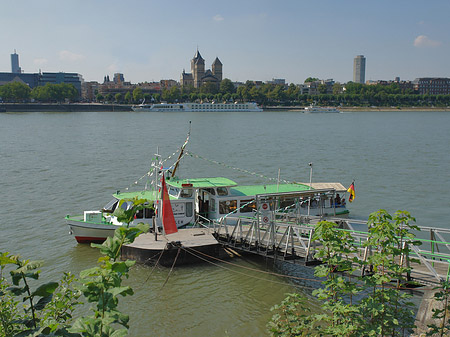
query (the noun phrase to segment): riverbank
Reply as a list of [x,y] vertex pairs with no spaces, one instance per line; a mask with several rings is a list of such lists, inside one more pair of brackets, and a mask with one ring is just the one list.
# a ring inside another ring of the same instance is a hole
[[[0,105],[0,112],[58,112],[109,111],[132,111],[131,105],[121,104],[82,103],[77,103],[59,104],[55,103],[51,104],[29,103],[4,103]],[[382,111],[386,112],[395,111],[450,111],[450,107],[341,107],[338,109],[342,112],[377,111]],[[304,106],[272,106],[268,107],[263,107],[263,111],[283,111],[304,112]]]
[[[450,111],[450,107],[339,107],[338,109],[342,112],[347,112],[370,111],[382,111],[386,112],[395,111],[424,111],[422,112],[431,111]],[[264,111],[294,111],[303,112],[305,107],[303,106],[288,106],[290,107],[282,106],[275,106],[271,107],[263,107]]]
[[5,112],[55,112],[96,111],[131,111],[131,105],[103,104],[87,103],[89,104],[80,103],[58,104],[57,103],[51,104],[29,103],[15,104],[17,103],[4,103],[0,105],[0,111]]

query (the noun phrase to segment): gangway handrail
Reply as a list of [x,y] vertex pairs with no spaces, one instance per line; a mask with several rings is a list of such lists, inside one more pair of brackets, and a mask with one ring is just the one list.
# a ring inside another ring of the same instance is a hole
[[428,260],[423,257],[419,250],[417,246],[412,245],[412,248],[416,253],[420,260],[428,269],[428,270],[432,272],[435,277],[439,282],[440,284],[443,280],[443,278],[441,278],[434,268],[428,261]]

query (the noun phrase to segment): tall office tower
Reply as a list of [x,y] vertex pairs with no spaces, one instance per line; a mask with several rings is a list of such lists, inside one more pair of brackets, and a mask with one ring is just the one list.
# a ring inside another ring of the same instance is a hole
[[11,61],[12,73],[21,73],[21,68],[19,66],[19,56],[14,49],[14,54],[11,54]]
[[366,58],[362,55],[357,55],[354,60],[353,71],[353,82],[357,83],[361,83],[364,84],[365,82],[365,70]]

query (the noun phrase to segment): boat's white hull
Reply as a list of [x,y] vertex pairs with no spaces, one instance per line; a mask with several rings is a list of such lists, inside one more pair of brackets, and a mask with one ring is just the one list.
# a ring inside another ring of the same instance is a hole
[[304,110],[305,113],[340,113],[340,112],[337,108],[333,108],[315,107],[306,107]]
[[111,224],[99,224],[80,221],[76,221],[68,219],[66,219],[71,234],[73,234],[78,243],[88,243],[92,242],[101,243],[106,240],[107,237],[113,237],[115,229],[119,227],[119,226]]
[[263,111],[256,103],[251,102],[247,103],[181,103],[171,104],[167,103],[155,104],[144,104],[132,106],[132,110],[136,112],[258,112]]

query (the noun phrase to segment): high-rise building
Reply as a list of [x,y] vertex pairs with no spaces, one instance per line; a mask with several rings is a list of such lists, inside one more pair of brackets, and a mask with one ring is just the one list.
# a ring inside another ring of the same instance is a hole
[[14,49],[14,54],[11,54],[11,65],[12,73],[21,73],[21,69],[19,65],[19,56]]
[[358,83],[365,83],[365,71],[366,59],[363,55],[359,55],[354,58],[353,71],[353,82]]

